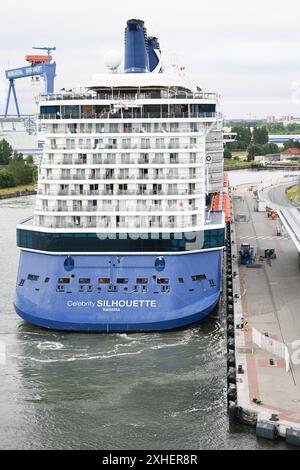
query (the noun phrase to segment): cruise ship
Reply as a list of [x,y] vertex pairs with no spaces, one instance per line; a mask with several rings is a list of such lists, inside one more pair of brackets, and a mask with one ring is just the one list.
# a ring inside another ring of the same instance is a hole
[[179,69],[166,74],[162,67],[160,46],[157,37],[148,37],[144,21],[133,19],[126,22],[125,35],[124,72],[118,72],[118,63],[110,58],[109,73],[95,76],[78,91],[43,94],[38,97],[39,123],[44,130],[45,146],[39,173],[38,193],[33,217],[17,225],[17,243],[20,253],[15,300],[15,310],[25,321],[38,326],[58,330],[119,332],[168,330],[183,327],[199,321],[209,314],[220,300],[222,255],[224,246],[225,218],[220,205],[213,210],[212,204],[213,196],[223,192],[223,150],[222,117],[219,111],[219,95],[187,86]]

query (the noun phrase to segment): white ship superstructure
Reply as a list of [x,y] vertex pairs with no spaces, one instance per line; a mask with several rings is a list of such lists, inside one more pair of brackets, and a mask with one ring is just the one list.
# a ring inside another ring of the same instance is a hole
[[51,228],[104,228],[108,231],[125,232],[134,229],[147,232],[162,230],[199,228],[205,221],[205,193],[221,190],[223,184],[222,133],[222,119],[216,109],[218,97],[212,93],[193,93],[185,87],[180,77],[157,74],[114,74],[99,77],[88,84],[89,92],[43,96],[40,101],[40,120],[45,130],[45,151],[40,171],[38,197],[33,224]]

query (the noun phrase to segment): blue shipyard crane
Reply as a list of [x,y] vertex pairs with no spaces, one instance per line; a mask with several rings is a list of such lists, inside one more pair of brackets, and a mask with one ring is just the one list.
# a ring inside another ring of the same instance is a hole
[[45,81],[45,93],[54,93],[54,81],[56,74],[56,63],[52,61],[51,51],[55,51],[57,47],[33,47],[33,49],[47,51],[47,55],[26,55],[25,60],[31,65],[18,68],[6,70],[5,73],[6,77],[9,81],[9,86],[4,116],[7,118],[11,94],[13,94],[17,114],[20,118],[20,113],[14,81],[17,79],[31,77],[43,77]]

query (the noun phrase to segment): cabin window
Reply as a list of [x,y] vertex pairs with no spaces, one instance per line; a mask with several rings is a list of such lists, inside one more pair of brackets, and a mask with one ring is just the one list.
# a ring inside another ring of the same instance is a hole
[[99,278],[98,280],[99,284],[110,284],[110,278]]
[[167,284],[169,283],[169,279],[167,278],[157,278],[157,283],[160,284]]
[[[70,282],[70,278],[59,278],[58,281],[59,284],[69,284]],[[46,280],[45,281],[46,283]]]
[[117,283],[120,284],[127,284],[128,282],[128,278],[117,278]]
[[90,284],[91,280],[90,278],[79,278],[79,284]]
[[32,281],[36,281],[40,278],[39,277],[38,275],[28,274],[27,279]]
[[148,282],[148,278],[137,278],[136,280],[136,284],[147,284]]
[[192,277],[192,281],[199,281],[204,280],[206,279],[206,275],[202,274],[197,274],[199,275],[193,275]]

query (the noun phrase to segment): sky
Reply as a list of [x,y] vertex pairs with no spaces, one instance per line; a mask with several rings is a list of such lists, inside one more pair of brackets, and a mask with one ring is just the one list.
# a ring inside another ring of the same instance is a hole
[[[219,92],[221,96],[221,109],[226,118],[241,118],[292,115],[300,117],[300,0],[225,0],[204,1],[198,0],[125,0],[102,1],[98,0],[53,0],[46,2],[35,0],[1,0],[0,55],[0,114],[4,113],[5,101],[8,85],[5,79],[5,69],[26,65],[24,55],[32,53],[32,46],[56,46],[55,58],[57,65],[56,89],[71,88],[91,79],[93,75],[105,71],[103,56],[108,50],[117,49],[123,53],[124,29],[127,19],[134,18],[144,19],[149,34],[156,35],[159,39],[166,66],[174,56],[179,65],[185,66],[185,79],[188,84],[199,85],[206,90]],[[36,109],[34,95],[43,91],[43,83],[34,86],[29,79],[16,80],[17,92],[22,113],[34,113]]]

